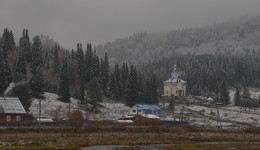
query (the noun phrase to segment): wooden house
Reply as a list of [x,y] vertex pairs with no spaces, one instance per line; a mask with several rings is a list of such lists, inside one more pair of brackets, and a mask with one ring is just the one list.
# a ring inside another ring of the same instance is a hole
[[6,126],[13,125],[21,125],[25,124],[25,122],[26,112],[21,103],[18,97],[0,97],[0,125],[8,125]]

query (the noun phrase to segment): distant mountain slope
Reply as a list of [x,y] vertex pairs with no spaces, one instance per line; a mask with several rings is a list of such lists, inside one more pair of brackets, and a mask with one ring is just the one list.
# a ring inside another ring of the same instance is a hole
[[198,28],[186,28],[181,30],[177,30],[164,33],[139,33],[127,38],[119,39],[116,40],[103,46],[97,46],[96,49],[98,54],[102,56],[104,52],[108,52],[113,61],[120,62],[130,62],[136,64],[142,62],[146,62],[153,61],[160,58],[165,57],[171,56],[173,52],[189,53],[193,54],[216,53],[229,52],[230,54],[234,54],[238,52],[241,54],[247,53],[249,51],[256,50],[260,50],[260,16],[255,17],[250,17],[239,20],[234,22],[230,22],[206,27]]

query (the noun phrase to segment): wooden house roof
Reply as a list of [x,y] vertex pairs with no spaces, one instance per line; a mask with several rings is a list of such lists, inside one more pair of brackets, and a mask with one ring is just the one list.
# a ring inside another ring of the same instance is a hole
[[0,113],[13,114],[26,114],[26,112],[20,101],[18,97],[0,97]]

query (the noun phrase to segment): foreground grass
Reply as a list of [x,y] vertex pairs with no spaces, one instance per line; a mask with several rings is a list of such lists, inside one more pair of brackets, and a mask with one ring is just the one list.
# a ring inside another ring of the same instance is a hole
[[[62,127],[54,128],[43,127],[39,128],[37,127],[29,128],[31,127],[15,128],[4,128],[0,129],[0,149],[13,150],[57,150],[55,149],[64,150],[74,150],[79,149],[82,147],[98,145],[138,145],[161,144],[178,144],[175,146],[171,146],[164,148],[173,150],[182,149],[192,149],[196,150],[195,148],[203,150],[216,147],[220,149],[224,146],[233,147],[229,144],[223,145],[224,144],[196,145],[190,145],[197,142],[256,142],[260,141],[260,134],[243,131],[238,131],[234,132],[228,131],[200,131],[188,126],[177,126],[177,127],[161,125],[151,126],[127,126],[107,125],[95,124],[93,125],[88,125],[78,129]],[[244,145],[233,144],[233,146],[242,146]]]
[[239,150],[259,150],[260,148],[260,146],[253,146],[249,144],[193,144],[191,145],[180,145],[168,146],[163,149],[166,150],[213,150],[230,149],[235,149],[239,148]]

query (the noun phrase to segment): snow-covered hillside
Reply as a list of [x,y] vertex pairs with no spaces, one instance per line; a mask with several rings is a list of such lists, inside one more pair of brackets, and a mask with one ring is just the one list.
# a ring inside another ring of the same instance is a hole
[[[124,116],[129,112],[130,108],[121,102],[118,102],[106,99],[101,102],[98,108],[99,111],[94,113],[95,112],[86,111],[80,108],[78,104],[79,100],[71,98],[71,104],[62,102],[57,99],[58,95],[51,93],[44,92],[45,99],[41,100],[42,113],[41,114],[42,117],[50,117],[56,119],[62,119],[67,118],[69,111],[69,106],[71,111],[76,109],[80,109],[86,119],[91,120],[109,120],[114,121]],[[166,116],[161,119],[172,120],[178,120],[183,108],[183,116],[184,120],[189,121],[193,125],[207,127],[215,127],[220,126],[220,122],[218,118],[217,108],[215,105],[214,107],[207,105],[191,105],[187,106],[183,105],[177,105],[174,112],[169,111],[167,107],[168,105],[166,102],[164,109]],[[231,128],[237,128],[249,126],[249,125],[260,126],[260,107],[253,110],[247,111],[240,107],[229,105],[230,106],[219,107],[219,115],[221,122],[222,127]],[[33,99],[32,105],[31,105],[29,113],[36,117],[38,116],[39,112],[39,99]],[[260,89],[250,89],[250,91],[252,98],[258,97],[260,93]],[[234,90],[230,90],[230,96],[233,100]]]
[[[69,109],[72,111],[79,108],[78,105],[78,100],[71,98],[71,102],[70,104],[68,103],[62,102],[58,100],[57,101],[58,95],[56,94],[45,92],[44,95],[45,98],[43,99],[37,99],[33,98],[29,113],[33,115],[34,117],[38,117],[39,113],[39,105],[41,100],[41,117],[50,117],[56,119],[66,119],[69,113]],[[82,109],[83,113],[85,112]]]
[[[79,107],[79,100],[71,98],[71,104],[67,103],[57,100],[58,96],[59,95],[55,94],[46,92],[45,91],[44,96],[46,98],[41,100],[41,116],[44,117],[50,117],[56,119],[66,119],[69,113],[69,107],[71,112],[72,111],[77,109],[81,110],[81,111],[86,119],[91,120],[116,120],[126,114],[127,114],[130,109],[129,107],[125,106],[125,104],[119,102],[115,102],[110,100],[105,100],[99,104],[103,106],[98,108],[100,112],[99,113],[89,112],[88,110],[88,112],[83,109]],[[39,103],[40,99],[36,99],[34,98],[31,105],[29,113],[33,115],[34,117],[38,117],[39,113]]]

